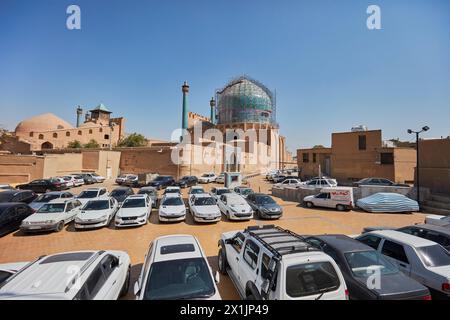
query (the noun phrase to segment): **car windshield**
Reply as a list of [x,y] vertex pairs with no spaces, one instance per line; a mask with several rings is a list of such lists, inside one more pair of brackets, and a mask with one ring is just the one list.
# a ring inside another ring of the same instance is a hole
[[167,194],[168,193],[178,193],[181,191],[178,189],[166,189],[165,193]]
[[202,177],[210,177],[213,175],[211,174],[203,174]]
[[369,250],[371,251],[366,251],[345,253],[345,257],[352,272],[356,277],[367,277],[371,275],[376,271],[379,271],[381,275],[393,274],[398,272],[398,269],[391,263],[375,250]]
[[52,200],[60,198],[61,197],[57,194],[42,194],[35,200],[34,201],[34,202],[45,203],[46,203]]
[[126,200],[125,200],[122,206],[122,208],[132,208],[145,207],[145,199],[128,199]]
[[194,188],[196,189],[191,189],[190,194],[198,194],[205,193],[205,192],[204,190],[199,188]]
[[183,200],[181,198],[177,197],[170,197],[172,198],[167,198],[163,201],[162,205],[165,206],[178,206],[183,205]]
[[216,204],[215,200],[211,197],[202,197],[200,198],[196,198],[194,204],[196,206],[209,206],[214,205]]
[[48,203],[44,205],[36,212],[39,213],[46,213],[44,214],[51,213],[60,213],[64,212],[65,206],[65,204],[63,203],[51,204],[53,203]]
[[319,294],[337,290],[340,285],[340,281],[335,269],[330,262],[326,261],[327,262],[320,262],[297,265],[288,267],[286,271],[286,292],[289,296],[294,298]]
[[99,200],[95,201],[91,201],[87,202],[83,209],[84,210],[88,211],[89,210],[95,211],[96,210],[104,210],[109,209],[109,200]]
[[268,204],[274,204],[276,203],[271,197],[267,196],[260,196],[256,198],[256,199],[257,204],[263,205]]
[[112,197],[117,196],[122,196],[126,194],[127,190],[123,189],[115,189],[117,190],[113,190],[110,194]]
[[155,190],[141,190],[137,193],[140,194],[144,194],[153,195],[151,196],[155,195],[156,195],[156,194]]
[[153,181],[164,181],[166,178],[162,176],[158,176],[160,177],[156,177]]
[[416,248],[417,251],[422,262],[428,267],[433,267],[450,266],[450,252],[449,252],[439,245],[433,245],[429,246]]
[[152,264],[149,273],[143,296],[145,300],[165,300],[188,299],[195,299],[208,298],[215,294],[215,290],[212,278],[208,267],[205,260],[201,258],[192,258],[190,259],[184,259],[156,262]]
[[243,195],[248,195],[254,192],[253,191],[252,189],[241,189],[240,193]]
[[180,181],[184,181],[189,180],[190,177],[188,176],[184,176],[186,177],[182,177],[180,180]]
[[98,192],[94,190],[89,190],[91,191],[85,191],[81,192],[78,196],[78,198],[82,199],[86,199],[93,198],[97,197]]
[[14,194],[14,193],[5,192],[1,192],[0,195],[0,202],[8,202],[13,198]]
[[218,189],[216,192],[217,195],[228,194],[226,193],[231,193],[231,191],[227,189]]

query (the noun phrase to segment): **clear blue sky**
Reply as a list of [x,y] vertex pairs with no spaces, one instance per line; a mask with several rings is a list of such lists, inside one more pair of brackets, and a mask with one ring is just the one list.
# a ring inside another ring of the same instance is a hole
[[[371,129],[383,129],[385,138],[412,139],[405,132],[428,124],[432,129],[426,136],[437,137],[450,135],[450,1],[446,0],[328,0],[282,1],[270,0],[162,0],[156,1],[66,0],[0,0],[0,124],[12,130],[21,119],[50,111],[74,124],[76,105],[88,108],[103,102],[118,116],[127,117],[127,132],[140,132],[149,137],[168,138],[173,129],[181,124],[181,84],[186,79],[191,86],[190,105],[192,111],[209,115],[209,98],[233,76],[248,74],[277,91],[278,120],[291,150],[318,144],[330,145],[330,132],[348,131],[353,125],[364,124]],[[369,4],[378,4],[382,11],[382,31],[369,31],[366,27],[366,9]],[[66,9],[69,4],[78,4],[82,11],[82,31],[66,30]]]

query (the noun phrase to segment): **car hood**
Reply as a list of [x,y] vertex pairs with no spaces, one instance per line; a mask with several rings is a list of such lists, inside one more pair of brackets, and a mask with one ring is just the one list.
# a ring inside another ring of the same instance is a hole
[[303,197],[305,198],[302,200],[307,201],[313,200],[315,196],[314,195],[310,195],[310,196]]
[[62,214],[63,213],[34,213],[22,221],[27,222],[43,222],[49,220],[54,220],[59,218]]
[[121,217],[131,217],[140,216],[146,214],[146,208],[142,207],[138,207],[140,208],[122,208],[117,212],[116,216]]
[[92,219],[96,219],[100,218],[105,215],[109,215],[110,211],[110,209],[107,209],[103,210],[97,210],[87,211],[83,210],[78,214],[77,218],[81,220]]
[[[370,289],[375,293],[382,299],[405,299],[423,296],[428,295],[428,289],[418,282],[410,278],[399,272],[399,273],[383,275],[380,278],[380,288]],[[367,281],[368,277],[358,277],[357,280],[359,282],[365,287],[367,287]]]
[[181,214],[185,212],[185,207],[183,206],[160,206],[159,212],[165,214],[175,214],[173,215]]
[[446,265],[448,266],[434,267],[429,267],[428,269],[442,276],[448,278],[446,279],[450,279],[450,265]]
[[194,210],[196,214],[200,215],[215,214],[220,214],[220,211],[217,205],[212,205],[208,206],[193,206],[192,209]]
[[281,209],[281,207],[277,204],[266,204],[262,205],[258,205],[259,208],[263,208],[269,210]]
[[251,211],[251,207],[247,204],[230,204],[230,208],[238,212],[242,212],[242,211],[246,212]]

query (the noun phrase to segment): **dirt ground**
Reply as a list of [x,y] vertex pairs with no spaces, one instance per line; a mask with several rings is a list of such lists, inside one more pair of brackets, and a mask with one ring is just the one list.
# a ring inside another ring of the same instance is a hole
[[[284,201],[274,198],[283,207],[284,215],[279,221],[264,221],[256,219],[246,222],[235,222],[227,221],[224,217],[218,224],[195,224],[189,214],[185,222],[170,224],[161,224],[158,220],[157,212],[154,208],[149,224],[141,227],[126,229],[116,229],[113,225],[109,227],[90,231],[75,231],[72,224],[68,225],[61,233],[46,233],[31,235],[25,235],[18,231],[0,238],[0,263],[29,261],[41,255],[76,250],[106,250],[110,249],[127,251],[130,256],[132,263],[132,283],[130,291],[140,271],[144,257],[151,241],[158,236],[176,234],[190,234],[197,237],[208,257],[209,262],[213,270],[217,270],[217,243],[221,233],[234,230],[241,230],[250,225],[274,224],[304,235],[341,233],[350,235],[359,234],[364,227],[371,226],[385,226],[398,227],[423,222],[425,216],[421,214],[372,214],[354,211],[348,212],[339,212],[332,210],[302,208],[298,203]],[[221,276],[218,288],[223,299],[238,299],[239,297],[231,281],[225,276]],[[258,176],[249,180],[250,186],[256,191],[269,193],[271,185]],[[111,190],[116,186],[110,181],[100,184]],[[87,187],[83,186],[70,190],[76,194]],[[204,185],[206,190],[213,188],[214,184]],[[134,299],[131,291],[125,298]]]

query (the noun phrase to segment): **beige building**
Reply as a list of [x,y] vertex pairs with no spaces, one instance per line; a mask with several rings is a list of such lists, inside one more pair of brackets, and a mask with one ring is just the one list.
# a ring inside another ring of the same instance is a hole
[[421,187],[429,188],[432,193],[450,195],[450,137],[443,139],[421,140],[419,144],[420,181]]
[[310,149],[301,149],[297,150],[297,158],[298,164],[301,174],[304,178],[318,175],[318,168],[320,163],[322,169],[322,173],[330,175],[342,183],[350,183],[368,177],[377,177],[386,178],[399,183],[414,183],[414,169],[416,165],[416,149],[408,147],[394,147],[385,143],[382,138],[382,130],[370,130],[368,131],[363,131],[336,133],[332,133],[332,144],[331,148]]

